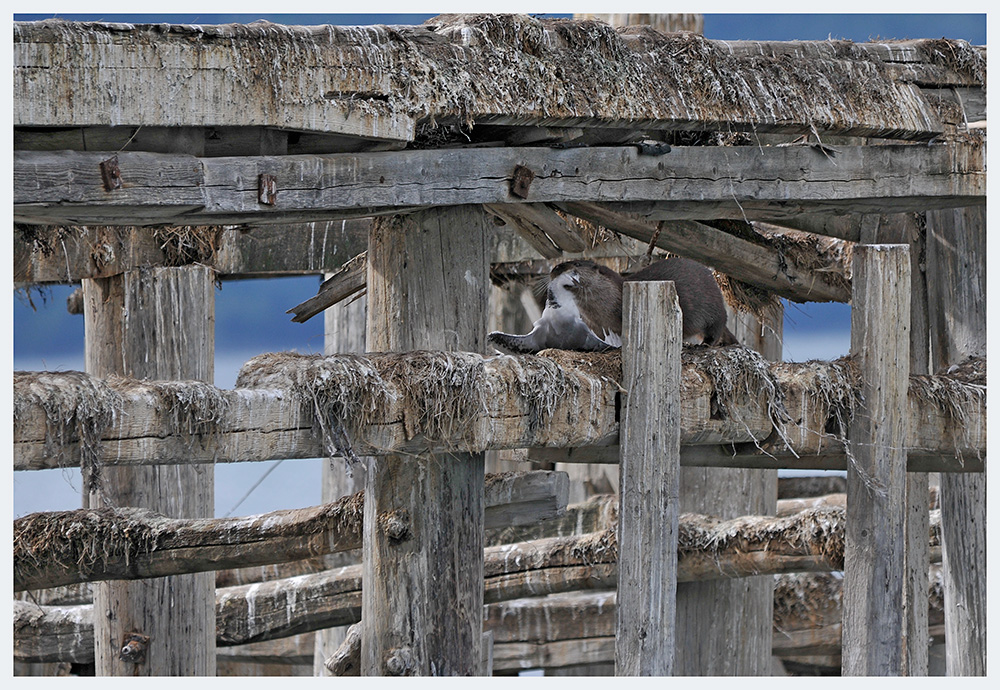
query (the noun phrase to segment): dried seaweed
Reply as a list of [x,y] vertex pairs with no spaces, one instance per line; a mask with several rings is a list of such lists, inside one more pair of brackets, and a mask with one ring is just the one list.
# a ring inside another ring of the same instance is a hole
[[351,354],[340,354],[328,356],[284,352],[263,354],[246,362],[237,375],[236,388],[286,388],[312,410],[314,421],[313,427],[319,434],[328,455],[346,457],[353,466],[359,466],[360,460],[353,451],[350,438],[377,417],[397,394],[387,383],[372,361],[362,356]]
[[14,426],[16,430],[30,407],[37,406],[45,412],[45,454],[50,457],[60,454],[64,446],[78,440],[80,444],[81,462],[86,493],[96,490],[100,478],[99,463],[102,436],[120,413],[122,404],[121,396],[105,382],[80,372],[14,372]]
[[78,570],[85,576],[105,569],[96,567],[109,562],[131,564],[137,554],[148,553],[156,548],[157,538],[155,531],[144,518],[150,512],[135,508],[99,508],[101,509],[34,513],[15,521],[13,555],[15,575],[20,579],[29,579],[33,574],[52,568],[53,563],[66,570]]
[[[961,448],[968,446],[972,431],[969,410],[978,407],[985,402],[986,392],[986,360],[981,357],[973,357],[948,369],[946,375],[910,375],[908,394],[935,406],[954,422],[953,428],[960,430],[955,436],[954,441],[956,457],[962,462]],[[982,454],[977,451],[977,457],[982,460]]]
[[785,425],[791,420],[785,405],[785,394],[772,369],[772,365],[758,352],[738,345],[725,347],[685,345],[682,351],[682,362],[684,366],[693,366],[708,377],[713,386],[712,407],[712,417],[743,422],[739,412],[741,405],[747,403],[763,405],[776,433],[790,446],[785,431]]
[[756,516],[741,517],[725,521],[694,514],[683,514],[679,522],[678,547],[679,554],[694,553],[711,555],[729,551],[740,553],[765,545],[766,550],[778,550],[778,543],[785,544],[791,549],[807,553],[818,552],[833,569],[843,568],[844,556],[845,512],[841,509],[831,508],[814,508],[783,518],[763,518]]
[[463,352],[414,351],[403,354],[379,355],[373,360],[384,378],[399,391],[402,397],[406,435],[411,439],[421,434],[429,440],[438,441],[461,439],[473,451],[486,440],[476,438],[475,420],[487,409],[484,360],[481,355]]

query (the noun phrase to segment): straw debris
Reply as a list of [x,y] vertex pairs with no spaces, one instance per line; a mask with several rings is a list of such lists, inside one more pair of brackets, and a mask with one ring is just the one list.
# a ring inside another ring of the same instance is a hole
[[14,426],[16,430],[30,407],[38,406],[45,412],[45,454],[50,457],[61,453],[63,447],[79,440],[85,492],[95,491],[99,477],[99,461],[102,436],[120,413],[122,400],[118,392],[107,383],[80,372],[64,372],[14,372]]
[[374,362],[365,357],[352,354],[340,354],[328,356],[285,352],[264,354],[247,361],[238,373],[236,388],[274,388],[287,389],[312,410],[314,421],[313,428],[318,430],[328,455],[346,457],[353,466],[361,462],[351,447],[350,438],[383,412],[397,394],[383,378]]

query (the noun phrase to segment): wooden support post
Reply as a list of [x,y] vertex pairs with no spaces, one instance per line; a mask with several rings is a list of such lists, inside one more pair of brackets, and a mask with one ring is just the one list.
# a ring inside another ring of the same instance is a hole
[[[365,489],[364,582],[362,602],[362,675],[475,675],[481,671],[483,584],[483,502],[484,454],[455,454],[383,457],[371,461]],[[484,351],[489,296],[489,235],[492,226],[481,207],[451,207],[375,221],[370,235],[368,254],[368,348],[372,351],[406,351],[416,349]]]
[[[365,353],[366,308],[367,297],[363,295],[355,299],[336,304],[324,311],[324,354],[329,355],[340,353]],[[322,471],[322,501],[327,503],[363,490],[365,481],[365,467],[359,466],[348,468],[343,458],[333,458],[324,463]],[[348,626],[338,626],[317,631],[315,637],[314,676],[331,676],[325,661],[334,655],[348,635]],[[354,558],[340,554],[331,554],[325,557],[328,567],[335,567],[355,562]]]
[[[927,536],[929,532],[929,476],[927,472],[906,472],[905,553],[904,603],[905,637],[903,655],[903,675],[919,677],[928,675],[929,641],[928,601],[930,556]],[[910,374],[930,374],[927,290],[926,275],[924,269],[926,241],[923,222],[919,214],[900,214],[878,215],[871,214],[862,217],[859,241],[864,244],[896,243],[910,245],[911,291],[910,328]]]
[[[927,212],[927,282],[932,341],[932,367],[937,372],[972,356],[986,354],[986,209],[983,205],[950,211]],[[959,676],[986,675],[986,471],[975,474],[941,473],[942,538],[944,559],[947,674]]]
[[905,437],[910,335],[910,262],[908,245],[858,245],[854,252],[851,351],[862,377],[862,403],[849,424],[848,437],[853,459],[848,463],[842,670],[844,675],[901,675],[904,626],[903,615],[905,480],[906,466]]
[[[214,381],[214,276],[211,269],[201,266],[133,270],[106,279],[83,279],[85,319],[85,359],[88,374],[104,377],[114,373],[137,378]],[[96,675],[131,676],[214,676],[216,671],[215,646],[215,572],[209,572],[139,581],[99,582],[94,589]],[[211,464],[84,468],[85,490],[92,480],[94,489],[84,501],[94,509],[106,505],[142,507],[178,518],[214,517],[214,468]],[[136,655],[121,655],[131,635],[150,638],[144,643],[135,643]]]
[[[690,676],[759,676],[772,674],[772,621],[774,582],[770,576],[737,579],[678,583],[675,674]],[[714,515],[724,518],[734,518],[745,515],[770,515],[775,513],[777,496],[777,470],[698,467],[682,467],[680,511]],[[760,320],[746,313],[729,314],[730,328],[741,343],[762,353],[770,361],[781,361],[784,308],[778,303]],[[682,449],[682,456],[690,456],[696,449]]]
[[621,430],[619,537],[619,572],[615,659],[615,675],[668,676],[672,674],[675,642],[675,604],[677,584],[678,499],[680,470],[680,436],[681,314],[673,282],[626,282],[623,295],[623,386],[625,390],[625,412]]

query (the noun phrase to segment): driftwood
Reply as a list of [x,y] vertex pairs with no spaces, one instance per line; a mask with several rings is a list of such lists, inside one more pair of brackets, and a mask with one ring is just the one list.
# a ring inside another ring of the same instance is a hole
[[[80,582],[116,579],[135,579],[290,561],[361,547],[364,496],[361,492],[322,506],[238,518],[186,520],[168,518],[146,510],[130,508],[109,508],[33,514],[14,521],[14,590],[39,589]],[[485,487],[485,525],[493,529],[542,521],[565,510],[569,479],[564,472],[535,471],[487,476]]]
[[[78,373],[14,373],[14,470],[77,466],[83,457],[107,465],[252,461],[353,452],[359,456],[424,450],[566,449],[552,457],[539,450],[531,452],[532,459],[578,462],[617,462],[619,355],[546,351],[545,356],[483,357],[467,353],[414,352],[403,355],[340,356],[326,357],[280,353],[264,355],[247,362],[237,384],[252,386],[228,391],[201,383],[95,380]],[[842,432],[854,409],[857,383],[848,358],[828,363],[769,363],[745,348],[690,347],[683,352],[681,416],[682,465],[845,469]],[[981,471],[986,444],[985,385],[948,375],[910,376],[908,449],[910,470]]]

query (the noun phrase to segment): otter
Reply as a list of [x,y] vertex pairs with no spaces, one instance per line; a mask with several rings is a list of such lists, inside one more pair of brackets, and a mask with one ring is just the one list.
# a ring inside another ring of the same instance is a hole
[[727,316],[721,291],[710,270],[697,262],[680,256],[655,262],[625,278],[626,281],[674,281],[682,316],[682,331],[685,342],[697,344],[722,345],[738,344],[737,340],[727,326]]
[[515,354],[535,353],[548,348],[584,351],[605,351],[621,347],[622,311],[622,289],[625,281],[659,280],[674,280],[683,317],[683,335],[686,342],[720,345],[736,344],[737,340],[726,326],[726,315],[721,292],[710,271],[696,262],[680,257],[656,262],[625,278],[614,271],[587,260],[575,260],[558,264],[550,273],[545,308],[529,334],[520,335],[492,332],[487,337],[488,342],[503,351]]
[[573,260],[556,265],[550,273],[544,310],[527,335],[514,335],[498,332],[488,334],[487,341],[504,351],[516,354],[533,353],[549,348],[585,351],[604,351],[620,347],[622,287],[623,279],[617,272],[588,260]]

